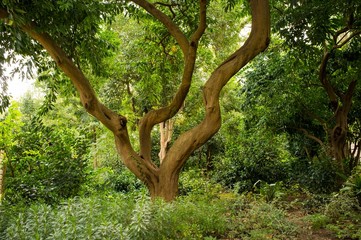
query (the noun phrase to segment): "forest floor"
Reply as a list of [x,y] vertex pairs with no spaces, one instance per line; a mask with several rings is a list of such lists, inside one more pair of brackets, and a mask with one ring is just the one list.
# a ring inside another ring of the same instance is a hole
[[299,234],[297,238],[297,239],[302,240],[336,240],[340,238],[336,238],[332,232],[328,230],[324,229],[319,229],[315,230],[312,226],[312,224],[304,219],[307,215],[306,211],[300,210],[292,210],[287,212],[287,217],[289,221],[293,223],[297,226],[299,227]]

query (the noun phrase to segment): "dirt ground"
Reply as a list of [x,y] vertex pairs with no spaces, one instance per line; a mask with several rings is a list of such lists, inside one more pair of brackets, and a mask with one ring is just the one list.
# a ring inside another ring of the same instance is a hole
[[295,240],[336,240],[339,238],[337,238],[329,231],[325,229],[314,230],[309,222],[308,222],[303,219],[306,215],[303,211],[299,210],[295,210],[293,211],[289,211],[287,214],[288,219],[299,227],[299,232],[300,232],[298,236]]

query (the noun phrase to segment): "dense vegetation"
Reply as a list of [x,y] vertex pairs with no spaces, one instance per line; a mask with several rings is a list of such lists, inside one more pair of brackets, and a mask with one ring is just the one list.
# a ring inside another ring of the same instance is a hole
[[[249,29],[258,32],[257,21],[250,27],[251,20],[260,16],[257,7],[269,5],[266,0],[236,1],[90,1],[85,0],[63,1],[9,1],[0,2],[0,87],[0,239],[191,239],[361,239],[361,129],[360,112],[361,100],[359,80],[361,76],[361,5],[360,1],[316,0],[282,2],[277,0],[270,1],[271,39],[266,52],[262,43],[257,51],[249,50]],[[9,80],[2,73],[6,63],[12,63],[25,77],[35,71],[36,89],[45,94],[37,97],[30,92],[20,99],[12,100],[5,90]],[[242,64],[228,80],[218,76],[219,71],[228,76],[228,63],[238,58]],[[216,77],[222,82],[221,94],[206,95]],[[168,179],[166,174],[175,175],[171,186],[154,184],[152,179]],[[216,124],[220,120],[220,130],[202,124],[208,121]],[[220,107],[222,119],[216,117],[210,110]],[[113,125],[113,116],[117,116],[117,125]],[[55,59],[56,64],[48,57],[47,52]],[[207,103],[220,100],[220,105]],[[169,114],[163,109],[172,109]],[[206,20],[207,28],[201,24]]]

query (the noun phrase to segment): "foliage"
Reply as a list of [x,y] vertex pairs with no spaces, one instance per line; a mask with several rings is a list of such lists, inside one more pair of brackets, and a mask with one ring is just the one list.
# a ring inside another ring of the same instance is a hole
[[5,114],[0,115],[1,119],[0,124],[0,131],[1,135],[0,144],[0,149],[4,151],[6,151],[10,148],[15,144],[16,144],[16,141],[14,141],[14,136],[18,134],[20,131],[23,124],[21,121],[21,117],[22,115],[19,108],[19,104],[13,101]]
[[[21,107],[23,111],[23,118],[18,120],[18,131],[7,131],[13,134],[11,142],[7,149],[7,169],[5,179],[5,201],[9,203],[16,203],[21,202],[29,204],[34,201],[38,201],[45,202],[50,204],[58,202],[63,198],[67,198],[79,194],[82,185],[87,179],[89,148],[89,140],[86,139],[87,133],[86,129],[67,128],[61,127],[61,119],[66,123],[65,116],[63,119],[59,118],[56,124],[47,119],[40,120],[33,115],[37,112],[36,108],[28,98]],[[15,122],[17,117],[13,117],[11,121]],[[67,126],[71,126],[68,122]]]
[[[35,134],[30,132],[24,132],[18,137],[22,141],[16,146],[12,150],[14,158],[8,163],[8,174],[6,178],[6,185],[5,200],[13,203],[21,201],[28,203],[34,201],[44,201],[48,203],[58,202],[60,199],[75,196],[79,192],[81,184],[86,181],[87,157],[86,147],[87,141],[80,137],[74,137],[74,133],[56,130],[51,128],[45,128]],[[30,146],[29,142],[36,143]]]
[[312,213],[304,218],[305,221],[311,223],[313,229],[319,230],[320,229],[326,229],[332,232],[337,238],[344,239],[359,239],[361,235],[360,234],[361,220],[360,207],[357,198],[350,191],[346,190],[341,190],[335,194],[330,198],[329,196],[327,202],[318,202],[315,207],[317,210]]
[[319,193],[330,194],[338,189],[338,185],[336,181],[337,177],[337,170],[328,156],[324,156],[320,155],[311,159],[304,158],[300,158],[292,162],[291,167],[292,174],[290,176],[292,182],[296,182],[307,188],[309,190],[314,193]]
[[315,214],[306,216],[304,219],[306,221],[307,221],[311,222],[312,226],[313,229],[318,230],[326,227],[329,222],[330,224],[330,218],[323,214],[317,213]]
[[89,238],[94,239],[188,239],[192,237],[211,236],[225,231],[226,225],[225,218],[221,216],[226,210],[218,201],[211,205],[205,202],[194,203],[182,200],[178,203],[170,204],[159,201],[152,203],[149,198],[143,195],[133,198],[120,194],[107,196],[100,196],[82,199],[76,198],[63,203],[58,207],[50,207],[43,204],[33,205],[27,209],[6,208],[6,211],[15,211],[20,210],[20,212],[13,212],[13,214],[8,220],[7,229],[0,234],[0,239],[32,239],[36,238],[51,239],[85,239]]
[[346,182],[345,185],[340,191],[351,195],[352,196],[356,197],[360,206],[361,206],[361,167],[359,166],[354,169],[353,173]]
[[295,226],[285,218],[285,213],[281,210],[276,208],[274,205],[266,203],[262,201],[257,201],[253,202],[250,202],[248,207],[246,204],[246,208],[240,209],[238,218],[239,224],[237,228],[235,228],[235,238],[248,239],[289,239],[297,236],[298,231],[296,226]]
[[283,194],[281,190],[282,190],[282,182],[278,182],[269,184],[266,182],[261,181],[257,181],[254,185],[255,189],[258,193],[258,190],[260,195],[266,202],[271,202],[276,199],[281,197]]
[[[244,119],[240,113],[234,112],[232,117],[229,117],[220,132],[224,136],[222,141],[226,142],[224,152],[218,157],[219,159],[215,164],[215,179],[224,185],[235,189],[240,192],[252,190],[255,183],[260,180],[265,182],[272,183],[284,180],[288,178],[289,166],[293,159],[287,150],[287,141],[283,135],[275,136],[267,130],[263,131],[255,127],[247,130],[244,125]],[[238,133],[236,136],[234,133]]]
[[193,168],[183,172],[180,177],[179,190],[179,195],[202,196],[208,196],[210,197],[215,196],[223,189],[220,185],[213,182],[205,176],[204,175],[201,170]]
[[69,199],[63,202],[58,206],[49,206],[45,204],[34,204],[26,208],[18,206],[0,206],[0,222],[7,220],[5,225],[1,225],[0,239],[80,239],[209,239],[232,238],[253,239],[266,239],[271,235],[277,239],[285,239],[297,235],[297,228],[286,220],[284,212],[267,203],[261,202],[255,202],[244,196],[237,196],[231,199],[219,199],[214,197],[203,199],[199,197],[189,196],[182,197],[172,203],[166,203],[160,200],[152,201],[142,193],[135,195],[113,194],[109,195],[104,194],[87,198],[79,198]]
[[314,228],[325,228],[335,233],[338,238],[345,239],[359,239],[361,236],[360,227],[361,229],[361,220],[360,207],[356,198],[344,192],[339,192],[341,193],[336,194],[326,206],[324,212],[307,217],[306,220],[311,221]]
[[101,194],[99,193],[107,194],[107,192],[118,192],[127,193],[131,194],[140,190],[144,190],[144,186],[139,179],[138,179],[127,169],[123,166],[115,168],[106,167],[102,166],[92,170],[90,173],[88,181],[82,186],[82,190],[83,194],[89,195],[94,194]]

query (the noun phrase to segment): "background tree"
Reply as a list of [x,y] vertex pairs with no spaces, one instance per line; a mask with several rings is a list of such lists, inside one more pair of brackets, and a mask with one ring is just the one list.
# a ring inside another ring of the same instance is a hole
[[[69,104],[57,102],[54,107],[58,108],[55,113],[55,109],[45,117],[39,119],[36,114],[40,111],[40,102],[33,99],[27,95],[20,104],[13,102],[7,112],[6,118],[1,123],[2,141],[1,148],[6,154],[5,163],[6,169],[3,173],[5,202],[13,204],[18,203],[30,203],[36,201],[45,202],[49,204],[53,204],[58,202],[62,199],[71,197],[79,194],[82,189],[81,187],[88,178],[89,149],[92,131],[89,133],[88,129],[84,128],[78,126],[80,119],[69,111]],[[60,103],[63,108],[59,108]]]
[[311,136],[319,142],[325,142],[329,153],[335,160],[341,174],[350,173],[349,167],[355,167],[346,165],[345,159],[352,157],[351,150],[349,147],[347,135],[350,130],[349,125],[350,114],[360,72],[359,66],[361,23],[360,1],[329,1],[325,4],[320,4],[320,1],[314,0],[305,2],[294,2],[287,7],[281,10],[280,5],[275,4],[275,13],[280,13],[277,23],[275,24],[276,28],[288,45],[296,48],[303,49],[305,54],[302,54],[301,62],[312,74],[308,77],[315,80],[318,79],[318,83],[312,80],[312,89],[317,85],[322,88],[324,94],[327,98],[329,109],[328,115],[323,115],[313,109],[308,108],[304,114],[309,118],[318,121],[320,125],[324,126],[325,134],[325,139],[320,136]]
[[21,119],[21,114],[18,108],[18,104],[15,102],[13,102],[6,113],[1,116],[0,127],[1,138],[0,143],[0,202],[4,196],[5,188],[5,181],[7,166],[9,162],[11,162],[13,155],[12,156],[11,148],[17,144],[15,137],[20,132],[22,125]]
[[[244,95],[243,111],[246,115],[246,123],[249,129],[254,125],[263,126],[274,134],[286,134],[289,144],[289,150],[299,161],[293,163],[293,167],[297,168],[304,180],[309,178],[304,176],[305,171],[314,179],[309,186],[330,186],[323,188],[329,191],[335,190],[334,179],[338,179],[338,188],[344,179],[339,175],[349,175],[351,171],[359,162],[358,123],[359,87],[357,83],[360,73],[360,22],[359,1],[344,2],[330,1],[325,5],[319,1],[295,2],[286,7],[281,2],[275,1],[273,5],[274,31],[280,35],[279,40],[275,35],[273,43],[268,52],[254,62],[244,73],[241,77],[242,91]],[[303,163],[303,170],[299,171]]]

